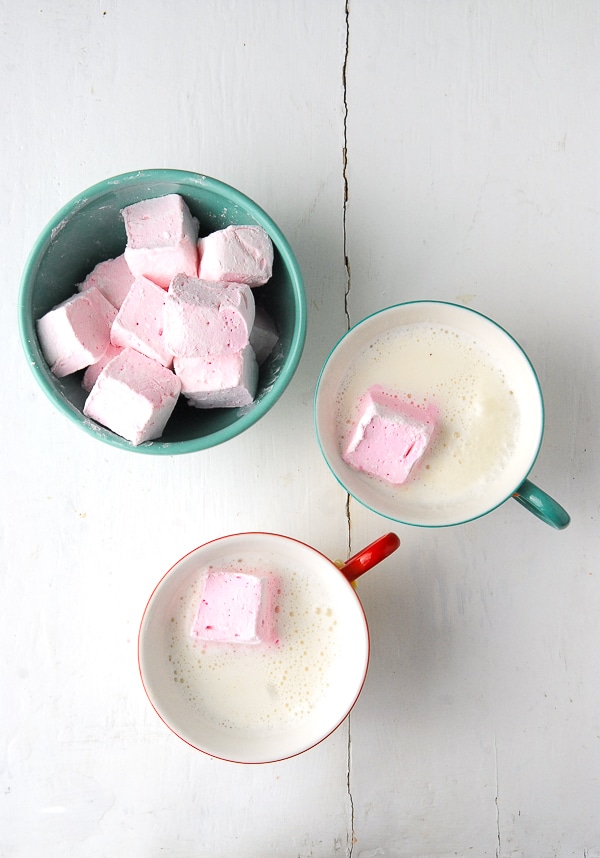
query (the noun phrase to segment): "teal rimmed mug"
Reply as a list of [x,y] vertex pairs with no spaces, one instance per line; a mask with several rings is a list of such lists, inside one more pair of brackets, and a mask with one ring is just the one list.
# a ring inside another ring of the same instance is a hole
[[[372,511],[400,523],[428,527],[454,526],[485,515],[512,497],[545,523],[557,529],[565,528],[571,519],[562,506],[528,479],[540,449],[544,427],[544,406],[540,385],[532,364],[519,344],[502,327],[477,311],[452,303],[424,300],[395,305],[372,314],[350,329],[332,350],[321,371],[315,393],[315,427],[321,451],[333,475],[350,495]],[[424,456],[403,484],[394,486],[345,462],[343,451],[358,422],[360,397],[375,384],[435,416],[436,428]]]
[[[275,405],[293,377],[303,350],[306,334],[306,301],[301,271],[289,243],[277,225],[254,201],[227,184],[199,173],[170,169],[147,169],[119,175],[105,180],[82,192],[64,206],[44,228],[29,255],[22,275],[19,300],[19,327],[22,345],[29,365],[43,392],[61,413],[91,436],[120,449],[143,454],[171,455],[194,452],[215,446],[236,436],[254,424]],[[266,311],[278,327],[279,343],[260,369],[257,394],[253,405],[243,408],[195,409],[181,397],[160,439],[135,446],[82,414],[86,394],[81,385],[81,372],[59,379],[51,373],[42,353],[36,330],[36,320],[76,291],[76,287],[99,262],[119,255],[125,250],[126,236],[121,209],[142,200],[174,193],[181,195],[199,222],[201,235],[235,224],[258,225],[267,231],[274,245],[273,275],[269,282],[255,290],[256,303]]]

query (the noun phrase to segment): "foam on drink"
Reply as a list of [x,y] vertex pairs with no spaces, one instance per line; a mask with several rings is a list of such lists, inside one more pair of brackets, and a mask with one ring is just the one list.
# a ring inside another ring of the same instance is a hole
[[347,626],[350,621],[336,608],[334,590],[321,575],[310,575],[310,571],[288,567],[268,556],[250,554],[218,565],[228,567],[231,571],[274,576],[278,582],[274,605],[277,643],[250,646],[193,640],[190,631],[202,592],[205,569],[199,569],[193,584],[180,597],[173,611],[169,639],[169,665],[173,680],[188,703],[197,709],[199,717],[213,721],[216,726],[249,734],[282,729],[303,719],[335,693],[335,670],[343,668],[343,655],[340,640],[350,633]]
[[382,491],[428,506],[444,507],[486,492],[512,456],[517,446],[520,428],[519,408],[504,372],[477,341],[447,326],[434,324],[413,324],[399,327],[384,334],[355,356],[339,389],[337,404],[337,427],[342,447],[352,428],[357,402],[371,385],[378,384],[425,411],[433,405],[439,413],[439,424],[425,457],[406,483],[400,486],[382,486]]

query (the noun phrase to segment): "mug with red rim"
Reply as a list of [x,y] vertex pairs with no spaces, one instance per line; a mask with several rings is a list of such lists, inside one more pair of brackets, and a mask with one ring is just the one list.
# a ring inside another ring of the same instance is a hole
[[[396,550],[401,543],[395,533],[387,533],[343,563],[335,563],[314,548],[294,538],[274,533],[253,532],[227,535],[201,545],[176,562],[161,579],[150,596],[141,621],[138,640],[138,662],[143,687],[155,711],[173,733],[194,748],[216,758],[239,763],[270,763],[293,757],[319,744],[343,723],[361,693],[368,669],[370,649],[367,619],[352,582]],[[273,603],[276,638],[258,643],[224,643],[198,640],[190,633],[208,570],[242,571],[273,578],[277,594]]]

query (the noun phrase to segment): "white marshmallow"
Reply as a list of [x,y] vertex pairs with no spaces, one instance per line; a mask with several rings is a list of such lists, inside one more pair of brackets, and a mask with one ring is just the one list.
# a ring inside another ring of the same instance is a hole
[[139,202],[126,207],[122,211],[127,237],[127,244],[124,255],[130,269],[135,276],[146,276],[166,290],[172,278],[179,272],[194,276],[198,274],[198,221],[191,214],[187,205],[181,196],[176,193]]
[[251,288],[244,284],[208,282],[178,274],[170,284],[165,312],[165,338],[167,348],[177,357],[200,357],[205,355],[239,351],[247,345],[255,314],[255,303]]
[[181,382],[181,391],[191,405],[200,408],[232,408],[250,405],[255,399],[258,381],[258,366],[252,346],[247,346],[238,353],[192,358],[174,358],[174,369]]
[[152,281],[144,277],[137,277],[130,289],[113,323],[110,337],[112,344],[123,348],[131,347],[168,367],[172,366],[173,353],[169,349],[165,341],[164,330],[165,306],[167,302],[167,293]]
[[272,275],[273,258],[274,254],[272,242],[265,230],[257,226],[240,226],[232,225],[222,230],[218,230],[199,240],[200,258],[198,276],[203,280],[245,283],[251,286],[259,286],[267,282]]
[[119,309],[135,278],[128,266],[123,254],[115,258],[100,262],[77,288],[80,292],[96,285],[106,299],[114,306]]
[[126,348],[111,360],[99,375],[84,405],[83,413],[131,442],[134,446],[160,437],[177,401],[181,386],[180,381],[171,370],[131,348]]
[[37,321],[36,326],[42,352],[54,375],[60,378],[84,368],[100,359],[109,344],[111,326],[117,313],[116,309],[102,294],[97,287],[93,287],[82,293],[77,293],[55,307]]

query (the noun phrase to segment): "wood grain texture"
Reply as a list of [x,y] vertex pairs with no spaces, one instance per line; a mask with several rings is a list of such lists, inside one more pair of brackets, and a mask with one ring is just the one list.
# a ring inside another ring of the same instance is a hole
[[[2,460],[0,683],[0,856],[188,858],[333,858],[445,858],[449,856],[600,857],[600,758],[598,454],[599,252],[600,6],[593,0],[482,1],[360,0],[175,0],[170,4],[25,0],[0,4],[0,92],[2,96],[0,253],[3,263],[0,322],[9,360],[2,377]],[[45,223],[72,195],[109,176],[147,166],[200,171],[238,187],[271,214],[291,242],[305,277],[309,314],[307,344],[298,371],[278,405],[245,435],[205,453],[156,461],[95,444],[51,409],[22,358],[16,324],[19,277],[29,250]],[[296,759],[270,766],[240,767],[201,756],[174,738],[150,709],[139,681],[136,652],[138,624],[151,588],[178,557],[212,537],[255,528],[302,538],[333,558],[347,556],[391,528],[401,535],[402,548],[358,583],[372,635],[371,667],[363,693],[349,720],[319,747]],[[383,306],[420,297],[457,301],[495,318],[522,343],[538,372],[546,405],[546,437],[532,476],[568,507],[574,521],[565,533],[553,533],[511,501],[480,521],[441,531],[395,526],[347,499],[322,460],[313,429],[313,394],[320,367],[346,327]]]

